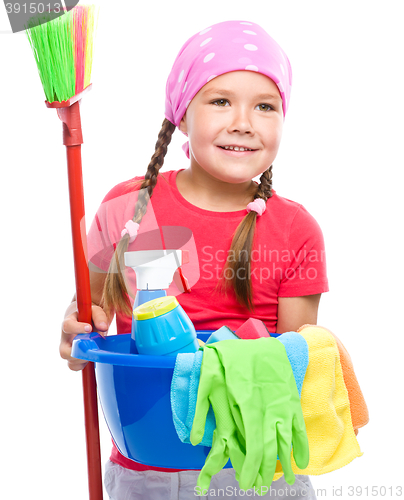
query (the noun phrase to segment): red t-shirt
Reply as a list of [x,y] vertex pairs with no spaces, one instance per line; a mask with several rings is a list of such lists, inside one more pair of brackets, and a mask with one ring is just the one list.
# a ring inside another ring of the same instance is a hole
[[[255,310],[253,314],[238,303],[231,289],[225,295],[216,288],[229,252],[233,235],[237,227],[246,214],[246,210],[231,212],[212,212],[194,206],[181,195],[176,186],[177,170],[160,174],[134,242],[129,245],[128,251],[159,249],[181,249],[189,251],[189,262],[181,266],[191,288],[191,293],[182,293],[173,281],[167,291],[167,295],[174,295],[187,313],[197,330],[216,330],[225,324],[234,331],[251,316],[263,321],[270,332],[276,332],[278,297],[290,297],[316,294],[328,291],[323,235],[318,224],[302,205],[279,196],[275,191],[267,202],[264,214],[257,219],[252,256],[251,277]],[[104,199],[91,226],[88,236],[88,259],[99,268],[107,271],[115,246],[119,241],[126,222],[134,217],[140,184],[134,185],[136,181],[141,181],[144,177],[136,177],[114,187]],[[174,473],[180,469],[167,469],[141,465],[122,456],[114,446],[111,460],[127,468],[135,470],[159,470]],[[117,314],[117,334],[131,332],[131,318]],[[126,268],[125,273],[132,302],[136,289],[136,277],[133,270]]]

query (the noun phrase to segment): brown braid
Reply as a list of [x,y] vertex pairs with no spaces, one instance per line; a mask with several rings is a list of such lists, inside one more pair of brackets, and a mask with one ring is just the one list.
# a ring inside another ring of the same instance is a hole
[[[124,264],[124,253],[127,251],[130,237],[126,234],[120,241],[117,246],[108,271],[104,286],[102,306],[110,319],[113,315],[114,311],[123,313],[130,316],[132,312],[128,295],[127,289],[122,271]],[[157,182],[159,171],[163,165],[166,153],[176,126],[166,119],[164,119],[155,147],[155,151],[148,166],[144,179],[141,184],[135,209],[133,221],[140,224],[147,210],[147,206]]]
[[264,171],[260,178],[260,184],[258,185],[256,194],[253,199],[261,198],[266,201],[272,197],[272,165],[265,171]]
[[[236,298],[240,305],[245,306],[250,311],[254,310],[252,285],[251,280],[251,255],[253,244],[257,216],[257,212],[251,211],[246,215],[237,228],[233,237],[227,261],[224,267],[222,281],[217,285],[226,291],[231,284],[236,296]],[[260,176],[260,183],[257,188],[254,199],[260,198],[266,201],[272,196],[272,165]]]

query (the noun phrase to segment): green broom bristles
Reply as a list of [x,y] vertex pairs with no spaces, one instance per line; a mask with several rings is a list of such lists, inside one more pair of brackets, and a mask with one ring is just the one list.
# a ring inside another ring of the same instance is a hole
[[71,11],[51,21],[26,30],[27,35],[36,61],[38,70],[47,101],[50,102],[67,100],[75,94],[75,70],[73,52],[73,40],[71,30],[72,13]]
[[[33,52],[46,98],[48,102],[65,101],[89,86],[92,62],[93,39],[95,32],[95,10],[98,17],[98,9],[94,6],[76,6],[74,9],[51,21],[41,24],[39,19],[31,20],[26,30],[27,36]],[[81,83],[76,79],[77,74],[85,74],[84,85],[81,77]],[[85,22],[82,27],[83,18]]]

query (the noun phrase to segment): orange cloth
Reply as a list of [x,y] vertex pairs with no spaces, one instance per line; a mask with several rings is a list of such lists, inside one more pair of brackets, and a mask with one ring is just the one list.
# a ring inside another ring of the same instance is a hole
[[340,356],[340,361],[342,369],[344,381],[348,394],[350,406],[352,424],[356,435],[358,430],[369,422],[369,415],[367,406],[355,374],[351,358],[349,354],[339,338],[332,332],[326,328],[320,326],[305,324],[297,330],[299,333],[305,328],[317,328],[325,330],[332,334],[336,341]]

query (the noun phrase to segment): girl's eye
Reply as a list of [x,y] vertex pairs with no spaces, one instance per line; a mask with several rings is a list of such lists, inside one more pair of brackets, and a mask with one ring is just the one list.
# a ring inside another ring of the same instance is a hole
[[229,102],[226,100],[228,99],[220,99],[213,101],[212,104],[216,104],[220,107],[223,107],[223,103]]
[[266,104],[259,104],[257,107],[262,111],[268,111],[272,109],[273,109],[270,105]]

